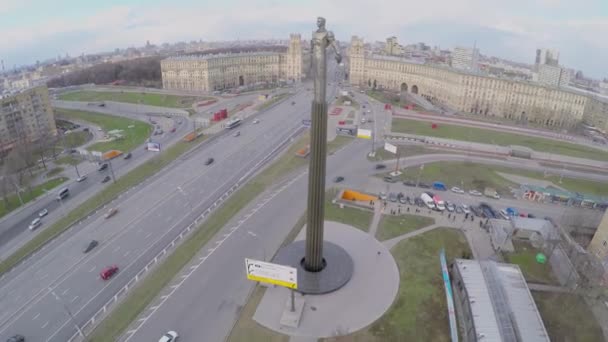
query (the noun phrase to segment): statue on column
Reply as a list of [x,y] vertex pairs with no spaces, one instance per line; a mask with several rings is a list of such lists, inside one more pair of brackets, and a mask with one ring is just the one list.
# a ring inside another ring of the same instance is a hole
[[342,58],[337,43],[333,34],[331,31],[327,31],[325,27],[326,19],[318,16],[317,21],[318,30],[313,33],[311,41],[311,71],[313,76],[314,92],[314,101],[319,103],[326,101],[326,84],[327,80],[326,73],[327,66],[326,55],[326,49],[330,46],[332,46],[336,55],[336,60],[338,64],[340,63]]

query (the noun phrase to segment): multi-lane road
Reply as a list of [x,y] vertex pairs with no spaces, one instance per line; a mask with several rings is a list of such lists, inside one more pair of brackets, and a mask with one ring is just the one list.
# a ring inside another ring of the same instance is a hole
[[[111,203],[109,207],[119,207],[119,213],[110,219],[104,219],[105,210],[97,213],[72,230],[49,244],[42,251],[18,266],[0,281],[0,341],[16,333],[23,334],[30,341],[66,341],[76,332],[73,322],[69,319],[68,310],[73,314],[75,322],[81,324],[87,320],[192,221],[193,217],[207,208],[241,177],[254,169],[256,164],[288,139],[296,130],[301,128],[301,121],[309,111],[310,92],[302,91],[291,98],[297,104],[281,103],[260,116],[261,123],[255,125],[247,122],[239,129],[242,133],[238,138],[226,133],[208,143],[138,187]],[[121,271],[109,281],[104,282],[99,277],[99,272],[104,266],[117,264]],[[92,239],[98,240],[101,244],[89,254],[83,254],[83,248]],[[208,166],[203,164],[208,157],[215,157],[215,162]]]

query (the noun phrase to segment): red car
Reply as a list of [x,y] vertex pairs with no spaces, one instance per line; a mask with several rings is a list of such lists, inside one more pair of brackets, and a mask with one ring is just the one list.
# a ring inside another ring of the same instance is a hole
[[100,272],[100,276],[103,280],[107,280],[111,278],[114,274],[118,272],[119,269],[117,265],[113,265],[105,268]]

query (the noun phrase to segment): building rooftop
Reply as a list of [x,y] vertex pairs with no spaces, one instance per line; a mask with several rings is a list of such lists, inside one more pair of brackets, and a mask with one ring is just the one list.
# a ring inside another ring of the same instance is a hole
[[230,51],[218,52],[216,51],[204,53],[198,53],[181,55],[168,57],[164,60],[207,60],[219,58],[226,58],[248,56],[275,56],[284,52],[282,51]]
[[550,341],[541,317],[521,271],[517,265],[501,264],[490,261],[481,261],[462,259],[456,259],[455,264],[461,275],[468,294],[477,338],[482,341],[507,341],[546,342]]

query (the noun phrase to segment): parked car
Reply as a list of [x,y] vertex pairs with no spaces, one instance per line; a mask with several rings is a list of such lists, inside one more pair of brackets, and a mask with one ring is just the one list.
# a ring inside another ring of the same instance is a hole
[[450,190],[455,193],[462,194],[466,193],[465,192],[465,191],[458,187],[452,187]]
[[25,342],[25,337],[21,335],[17,334],[15,335],[14,335],[8,339],[7,338],[7,342]]
[[101,183],[105,183],[111,180],[110,176],[106,176],[102,179]]
[[500,216],[504,219],[506,220],[510,220],[510,216],[511,217],[505,209],[503,209],[499,211]]
[[179,336],[176,331],[170,331],[166,333],[159,339],[159,342],[176,342]]
[[402,183],[407,186],[411,186],[415,187],[416,185],[416,183],[414,181],[410,180],[406,180]]
[[112,217],[117,214],[118,210],[118,208],[112,208],[106,213],[105,218],[106,219],[108,219]]
[[107,280],[111,278],[116,273],[117,273],[119,269],[117,265],[113,265],[105,268],[100,272],[100,276],[103,280]]
[[94,240],[91,240],[87,245],[83,251],[85,254],[89,252],[93,249],[98,245],[98,241]]
[[386,167],[386,165],[384,164],[376,164],[375,169],[378,170],[385,169]]
[[206,165],[210,165],[211,164],[215,161],[214,160],[213,158],[208,158],[205,162],[204,164]]
[[397,202],[397,196],[396,194],[391,192],[389,195],[389,201],[393,202]]
[[38,214],[39,217],[41,218],[47,215],[48,215],[49,211],[48,213],[48,209],[44,208],[46,209],[41,210]]
[[476,196],[480,196],[484,195],[482,193],[478,191],[473,189],[474,190],[470,190],[469,193],[471,195]]
[[40,218],[35,218],[30,224],[28,228],[32,231],[39,227],[40,226],[42,222]]
[[408,201],[407,200],[405,196],[402,196],[398,198],[399,202],[402,204],[407,204]]
[[470,208],[467,204],[462,204],[462,206],[461,206],[463,210],[463,211],[465,214],[469,214],[471,213]]
[[421,183],[418,183],[418,187],[423,188],[428,188],[432,187],[428,184],[423,182],[419,182]]
[[172,133],[174,133],[176,130],[176,128],[174,127],[169,131]]
[[387,195],[386,192],[380,192],[379,195],[379,199],[381,200],[385,200],[387,199]]
[[455,208],[455,212],[460,214],[464,213],[464,211],[462,207],[463,206],[456,206]]
[[396,177],[388,176],[386,176],[383,178],[385,182],[390,183],[396,183],[398,181]]
[[423,200],[418,197],[417,196],[414,200],[414,203],[419,207],[423,207],[425,205]]
[[295,105],[295,101],[293,101],[292,100],[291,105]]
[[131,158],[132,157],[132,153],[130,152],[128,153],[124,156],[125,161],[126,160],[127,160]]
[[101,172],[102,171],[106,170],[108,167],[108,163],[101,163],[103,164],[99,165],[98,170],[99,171]]
[[75,180],[78,182],[81,182],[87,179],[87,176],[83,175],[79,177]]
[[485,217],[485,214],[484,214],[482,209],[478,207],[474,206],[471,206],[470,208],[472,213],[476,216],[481,217]]
[[337,183],[339,183],[343,181],[344,179],[344,177],[340,176],[338,176],[334,178],[334,182]]
[[527,217],[530,218],[536,218],[536,216],[534,214],[528,213]]
[[446,191],[447,189],[446,185],[442,182],[437,181],[433,183],[433,189],[440,191]]
[[453,203],[446,201],[446,204],[445,204],[447,211],[452,212],[456,211],[455,210],[455,205]]

